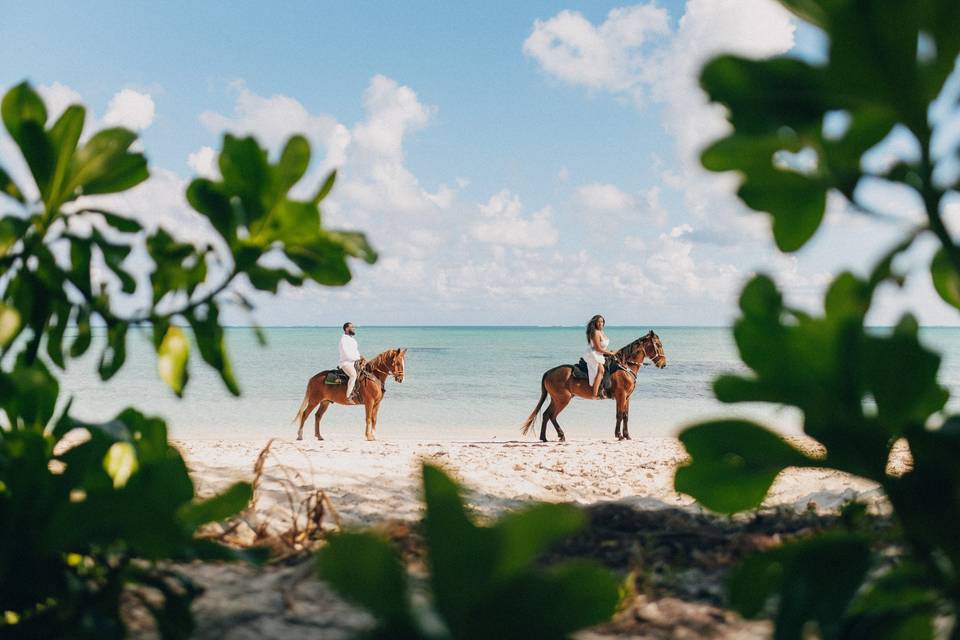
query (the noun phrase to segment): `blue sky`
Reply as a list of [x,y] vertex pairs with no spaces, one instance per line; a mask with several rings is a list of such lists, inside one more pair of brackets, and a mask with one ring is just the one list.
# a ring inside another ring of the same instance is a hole
[[[155,174],[150,183],[117,203],[149,222],[201,239],[209,231],[181,200],[189,176],[211,171],[208,147],[216,149],[223,130],[255,134],[275,147],[298,127],[307,128],[317,158],[307,190],[333,165],[343,171],[326,215],[328,225],[366,229],[382,253],[374,267],[357,266],[355,281],[342,290],[286,291],[258,315],[267,324],[338,324],[345,316],[363,324],[575,324],[600,311],[616,324],[721,324],[733,316],[738,288],[754,270],[772,271],[799,304],[814,306],[824,285],[842,266],[860,269],[893,238],[893,231],[858,220],[835,202],[830,223],[799,256],[782,256],[773,250],[764,216],[747,214],[731,195],[734,180],[705,174],[696,164],[696,149],[723,131],[723,117],[706,107],[695,83],[696,68],[708,55],[725,49],[756,57],[788,52],[812,59],[823,54],[817,33],[799,25],[769,0],[660,1],[649,3],[306,3],[10,3],[0,30],[0,87],[28,78],[52,101],[83,100],[100,123],[119,123],[139,129]],[[953,323],[953,314],[934,301],[928,283],[919,276],[907,295],[926,323]],[[881,307],[874,321],[890,322],[900,307],[892,302]],[[0,163],[15,165],[9,146],[0,139]],[[882,200],[912,207],[902,193]]]

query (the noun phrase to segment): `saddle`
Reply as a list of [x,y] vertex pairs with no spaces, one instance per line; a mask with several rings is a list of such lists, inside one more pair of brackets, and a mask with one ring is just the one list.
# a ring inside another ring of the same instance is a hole
[[[601,384],[601,397],[609,397],[609,391],[611,390],[612,382],[611,378],[612,374],[621,369],[622,367],[616,359],[608,355],[605,359],[604,375]],[[589,376],[587,364],[582,357],[576,365],[567,365],[572,367],[573,379],[578,379],[589,380]]]
[[[353,399],[359,402],[362,398],[360,382],[366,378],[376,379],[366,368],[367,363],[365,359],[361,359],[355,362],[355,368],[358,374],[357,379],[357,383],[354,388],[353,395]],[[349,377],[339,366],[337,368],[325,371],[320,373],[325,374],[324,380],[324,384],[331,385],[347,384]],[[385,391],[385,387],[382,387],[382,391]]]

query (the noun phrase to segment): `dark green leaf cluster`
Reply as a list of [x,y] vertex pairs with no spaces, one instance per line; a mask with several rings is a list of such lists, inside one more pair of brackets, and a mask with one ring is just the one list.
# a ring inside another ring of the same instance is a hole
[[[236,395],[239,391],[225,347],[220,317],[222,305],[233,301],[249,312],[253,304],[230,286],[243,277],[258,290],[276,293],[282,281],[297,287],[309,281],[327,285],[342,285],[350,280],[349,256],[373,263],[377,256],[361,233],[325,230],[321,225],[320,203],[332,188],[336,173],[330,174],[310,200],[292,199],[290,191],[306,173],[311,157],[309,145],[301,135],[290,138],[275,165],[254,139],[225,136],[219,160],[221,180],[195,179],[186,190],[187,201],[216,230],[216,240],[204,246],[178,239],[162,227],[147,232],[136,219],[91,204],[90,196],[124,192],[149,177],[144,155],[130,150],[137,136],[122,128],[105,129],[82,141],[86,111],[80,106],[71,106],[48,128],[46,107],[26,82],[8,91],[2,102],[3,122],[31,170],[39,200],[32,203],[7,172],[0,168],[0,191],[21,206],[0,219],[0,275],[7,279],[0,309],[0,337],[7,346],[23,332],[30,361],[34,359],[45,340],[47,356],[61,369],[67,357],[80,357],[91,347],[92,326],[101,322],[108,330],[98,366],[101,379],[110,379],[123,365],[130,326],[150,323],[161,376],[179,396],[185,388],[190,346],[178,324],[190,326],[202,359],[219,372],[227,388]],[[145,248],[152,264],[149,273],[132,273],[129,258],[137,246]],[[127,316],[117,311],[117,296],[149,299],[146,308]],[[113,286],[93,278],[98,261],[112,274]],[[150,286],[149,296],[135,297],[148,274]],[[68,346],[64,344],[67,326],[77,326],[77,333]]]
[[[26,82],[10,90],[2,101],[2,122],[22,154],[35,184],[19,184],[0,166],[0,205],[13,208],[0,216],[0,571],[0,636],[114,638],[126,635],[118,612],[122,595],[132,593],[155,616],[160,634],[170,638],[186,637],[194,625],[189,606],[199,590],[186,579],[157,565],[158,560],[234,559],[246,556],[193,536],[199,526],[231,516],[246,507],[252,493],[249,483],[241,483],[206,501],[195,501],[194,487],[180,454],[168,444],[165,423],[129,408],[102,425],[72,419],[68,404],[57,413],[59,387],[52,368],[64,369],[68,358],[79,358],[94,345],[94,328],[101,324],[107,331],[97,365],[100,377],[107,381],[123,367],[130,327],[150,325],[160,377],[180,396],[187,382],[191,334],[202,359],[219,373],[230,392],[240,393],[225,349],[221,310],[236,299],[248,312],[253,306],[231,286],[244,277],[257,289],[275,293],[280,282],[337,285],[349,281],[348,256],[373,261],[377,258],[362,234],[323,230],[318,206],[334,185],[332,173],[309,201],[295,200],[288,194],[310,165],[310,149],[303,137],[292,137],[275,165],[253,139],[226,136],[219,163],[222,180],[193,180],[186,197],[218,234],[206,247],[182,241],[162,228],[148,230],[132,217],[97,206],[93,196],[122,193],[149,177],[145,156],[132,150],[136,135],[118,127],[84,136],[85,109],[74,104],[50,124],[45,104]],[[128,258],[144,249],[152,263],[137,273]],[[145,308],[128,315],[118,310],[144,298]],[[96,279],[100,264],[112,275],[108,281]],[[140,290],[149,279],[149,296]]]
[[317,557],[320,575],[343,597],[365,608],[376,618],[376,627],[361,637],[401,639],[445,638],[470,639],[558,639],[568,637],[573,631],[608,620],[618,603],[618,583],[614,576],[590,562],[570,562],[545,568],[536,567],[536,559],[552,544],[576,532],[584,523],[583,512],[569,505],[538,504],[504,517],[489,527],[479,527],[472,523],[465,510],[457,484],[435,466],[423,465],[425,507],[424,532],[430,572],[430,607],[415,604],[411,597],[405,570],[396,551],[384,540],[371,533],[343,533],[331,539]]
[[[936,159],[929,153],[932,134],[927,108],[939,95],[960,51],[960,6],[951,0],[918,0],[914,2],[835,0],[781,0],[783,4],[824,31],[829,39],[828,61],[821,66],[785,56],[761,61],[725,55],[711,60],[702,70],[701,83],[711,99],[726,106],[734,131],[708,148],[701,157],[705,167],[715,171],[737,170],[744,176],[738,195],[749,207],[772,215],[774,240],[783,251],[797,250],[813,236],[824,216],[827,192],[833,188],[857,205],[857,187],[868,178],[887,180],[920,189],[925,200],[937,205],[941,192],[930,181]],[[860,158],[885,138],[899,124],[912,134],[924,150],[917,162],[903,162],[876,174],[864,172]],[[810,160],[795,156],[806,151]]]
[[[0,608],[4,616],[0,631],[22,637],[120,638],[125,634],[117,613],[124,585],[139,585],[161,597],[144,599],[144,604],[153,612],[165,637],[186,637],[193,625],[188,606],[198,591],[188,580],[142,560],[240,559],[249,557],[209,541],[193,538],[198,525],[228,517],[247,506],[251,496],[250,484],[240,483],[207,501],[194,500],[194,487],[180,454],[168,444],[165,423],[128,408],[107,423],[93,424],[73,420],[65,411],[46,431],[41,428],[20,428],[3,431],[0,439]],[[6,404],[4,408],[22,424],[41,425],[54,414],[58,383],[39,359],[32,365],[2,376],[2,384],[16,383],[20,402]],[[70,445],[61,439],[70,432]]]
[[[768,402],[797,408],[803,415],[803,431],[824,446],[824,455],[810,455],[757,424],[742,420],[721,420],[689,427],[680,436],[692,459],[677,471],[675,486],[713,510],[729,513],[759,507],[776,476],[787,467],[825,467],[868,478],[883,487],[902,529],[906,555],[891,562],[873,557],[870,538],[862,533],[841,533],[800,541],[749,559],[733,573],[730,591],[732,605],[748,616],[758,615],[775,602],[777,638],[801,638],[812,622],[824,638],[932,638],[936,615],[953,617],[953,638],[960,634],[960,491],[960,418],[943,415],[948,392],[936,381],[941,357],[919,342],[917,321],[907,313],[892,330],[869,330],[864,322],[878,285],[905,279],[893,269],[894,260],[921,235],[931,233],[941,244],[930,265],[933,285],[944,301],[960,309],[960,251],[943,223],[942,199],[956,188],[956,150],[945,152],[935,141],[932,101],[939,100],[960,52],[960,2],[937,0],[860,2],[853,0],[781,0],[784,5],[825,32],[829,42],[828,59],[822,66],[784,57],[757,61],[721,55],[703,68],[702,83],[710,98],[727,106],[733,132],[704,151],[703,166],[716,171],[737,170],[744,176],[738,195],[749,207],[772,214],[774,239],[781,250],[792,251],[806,243],[822,223],[828,191],[837,191],[862,212],[872,214],[858,199],[863,180],[887,180],[917,191],[928,219],[880,261],[868,279],[845,272],[834,279],[825,296],[823,316],[816,316],[788,307],[771,278],[755,276],[742,291],[734,338],[750,376],[720,376],[713,388],[723,402]],[[862,159],[897,126],[914,137],[921,151],[919,159],[904,160],[880,173],[870,173]],[[897,442],[906,443],[914,464],[901,475],[887,473],[891,454]]]

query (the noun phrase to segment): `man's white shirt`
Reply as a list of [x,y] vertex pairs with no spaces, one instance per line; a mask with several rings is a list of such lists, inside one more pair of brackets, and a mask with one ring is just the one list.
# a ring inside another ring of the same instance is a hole
[[340,363],[348,362],[352,363],[360,359],[361,357],[356,339],[348,334],[342,334],[339,344]]

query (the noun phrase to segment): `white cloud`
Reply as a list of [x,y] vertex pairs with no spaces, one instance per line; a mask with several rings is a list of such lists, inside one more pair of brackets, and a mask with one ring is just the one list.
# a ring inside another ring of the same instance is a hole
[[103,120],[104,124],[111,126],[119,126],[128,128],[135,131],[143,130],[150,126],[154,120],[156,111],[154,101],[150,95],[130,89],[124,89],[114,95],[111,100]]
[[69,106],[76,104],[82,104],[83,101],[81,95],[71,87],[56,81],[49,85],[40,85],[36,86],[36,90],[42,98],[46,106],[48,114],[48,119],[50,123],[54,122],[63,112]]
[[471,236],[483,242],[492,243],[529,249],[541,248],[555,244],[559,238],[559,234],[552,221],[553,213],[551,207],[545,207],[527,217],[522,216],[522,204],[519,197],[505,189],[492,196],[486,204],[479,205],[480,221],[471,226]]
[[208,178],[215,178],[220,174],[217,165],[217,155],[215,150],[209,146],[203,146],[188,156],[187,163],[191,170],[200,176]]
[[611,212],[631,209],[636,205],[633,197],[612,184],[590,183],[579,187],[576,192],[577,199],[582,206],[590,210]]
[[595,26],[579,12],[566,10],[547,20],[537,20],[530,35],[523,44],[523,53],[537,60],[546,72],[568,83],[628,96],[639,102],[651,76],[650,59],[643,50],[649,39],[669,34],[668,12],[652,3],[612,9],[603,23]]
[[320,149],[325,149],[327,155],[322,164],[326,167],[341,166],[344,162],[345,150],[350,143],[350,131],[329,114],[312,115],[301,102],[292,97],[281,95],[262,97],[249,90],[244,83],[238,82],[231,85],[236,97],[233,114],[229,116],[207,110],[200,114],[200,122],[212,133],[230,132],[237,135],[256,135],[262,144],[276,152],[292,134],[302,134],[309,140],[315,153]]

